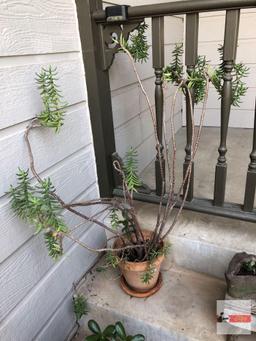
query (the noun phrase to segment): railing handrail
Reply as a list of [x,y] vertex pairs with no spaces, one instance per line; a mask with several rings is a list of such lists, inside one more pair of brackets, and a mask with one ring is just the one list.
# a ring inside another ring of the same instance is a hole
[[[114,10],[112,18],[106,18],[106,13],[103,9],[102,0],[76,0],[83,55],[86,71],[89,105],[94,139],[94,143],[101,196],[123,195],[121,187],[120,174],[115,173],[112,161],[117,157],[115,144],[113,118],[108,70],[118,49],[118,45],[113,48],[109,46],[114,31],[118,37],[122,33],[126,40],[130,32],[137,28],[144,18],[152,17],[152,59],[155,72],[155,104],[157,137],[160,145],[160,153],[155,156],[155,188],[151,189],[145,185],[139,193],[134,193],[134,198],[147,202],[159,203],[163,190],[165,173],[164,171],[166,162],[162,138],[164,105],[163,95],[164,43],[164,16],[182,14],[186,15],[185,48],[185,62],[187,74],[191,74],[195,70],[198,52],[199,15],[201,12],[226,11],[223,50],[223,80],[220,116],[221,116],[220,138],[218,152],[218,157],[215,169],[214,196],[213,200],[194,197],[194,160],[192,156],[192,117],[194,113],[194,92],[193,87],[188,89],[185,94],[186,100],[186,136],[185,155],[183,165],[183,194],[187,194],[184,207],[191,210],[233,218],[256,222],[256,208],[254,208],[254,202],[256,191],[256,106],[255,110],[255,124],[252,150],[250,154],[251,161],[246,176],[246,182],[244,202],[239,204],[226,203],[225,194],[228,162],[226,158],[227,148],[227,138],[232,96],[232,71],[235,63],[238,38],[240,15],[240,9],[256,8],[256,0],[190,0],[132,7],[128,7],[128,14],[123,10],[124,22],[119,21],[118,11]],[[191,168],[191,177],[187,178],[189,167]],[[184,188],[189,189],[185,193]]]
[[[185,1],[180,1],[150,5],[132,6],[128,8],[128,19],[134,19],[150,17],[159,16],[171,15],[186,14],[198,12],[204,12],[237,9],[256,8],[256,0],[195,0],[197,1],[190,0]],[[98,10],[93,13],[93,17],[96,22],[104,22],[106,18],[104,10]]]

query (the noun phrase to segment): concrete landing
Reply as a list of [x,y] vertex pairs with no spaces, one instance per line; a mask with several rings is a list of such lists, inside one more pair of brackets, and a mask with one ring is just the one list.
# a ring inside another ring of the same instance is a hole
[[[178,265],[194,271],[205,273],[209,275],[224,279],[224,274],[230,261],[235,253],[243,251],[250,253],[256,253],[256,224],[227,218],[218,217],[206,214],[201,214],[193,211],[183,210],[181,216],[169,237],[169,239],[172,245],[171,250],[171,260]],[[139,220],[143,228],[152,229],[155,225],[158,208],[158,206],[152,204],[137,202],[136,205]],[[167,222],[166,228],[169,226]]]
[[[177,267],[171,266],[168,262],[163,267],[163,276],[164,282],[163,286],[159,292],[153,296],[145,300],[141,299],[132,298],[123,293],[119,286],[119,274],[114,270],[99,273],[94,269],[81,283],[79,290],[88,300],[91,310],[89,314],[88,319],[94,318],[103,326],[118,320],[123,321],[130,334],[143,333],[148,341],[212,341],[225,340],[225,336],[217,336],[215,331],[216,327],[216,300],[225,298],[225,285],[223,281]],[[80,337],[81,341],[86,333],[87,320],[83,319]]]

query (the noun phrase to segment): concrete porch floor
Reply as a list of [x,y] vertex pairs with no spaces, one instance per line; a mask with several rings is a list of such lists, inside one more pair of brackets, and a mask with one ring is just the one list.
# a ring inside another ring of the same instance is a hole
[[[171,246],[171,252],[162,267],[163,279],[163,286],[159,292],[146,300],[128,297],[121,289],[119,283],[119,274],[117,270],[112,269],[102,272],[96,270],[100,263],[80,282],[79,290],[88,300],[90,312],[81,322],[81,329],[79,334],[73,341],[82,341],[88,333],[87,323],[89,319],[96,319],[103,327],[119,320],[123,322],[129,334],[143,333],[148,341],[227,341],[226,336],[216,334],[216,300],[224,299],[226,290],[224,279],[224,273],[229,262],[235,253],[241,251],[256,253],[255,243],[256,235],[255,224],[188,211],[183,211],[182,215],[170,236]],[[152,204],[137,202],[136,207],[139,220],[143,228],[151,229],[155,224],[158,206]],[[252,341],[256,339],[254,334],[250,336],[239,337],[237,341]],[[170,216],[167,225],[171,223],[172,218]]]
[[124,293],[119,285],[119,275],[114,269],[104,272],[97,272],[95,268],[91,272],[80,285],[79,290],[87,299],[90,307],[90,313],[87,318],[82,320],[80,334],[75,340],[81,341],[85,335],[88,335],[87,322],[90,318],[98,321],[100,325],[105,326],[116,321],[122,321],[124,324],[128,333],[132,334],[141,333],[145,335],[147,341],[226,341],[225,336],[216,336],[216,299],[223,299],[225,292],[225,286],[223,282],[219,280],[174,266],[170,269],[170,264],[166,263],[163,267],[162,271],[164,284],[158,293],[153,296],[146,299],[133,298]]
[[[250,160],[248,155],[251,153],[252,143],[253,129],[229,128],[228,133],[227,146],[228,150],[226,155],[228,163],[226,190],[226,202],[243,203],[247,169]],[[213,199],[214,188],[215,168],[218,155],[218,150],[220,135],[220,128],[203,127],[201,139],[195,161],[194,197]],[[186,142],[186,128],[181,128],[176,135],[177,151],[177,164],[176,168],[177,186],[180,186],[182,179],[182,170],[185,154],[184,150]],[[155,188],[154,167],[154,161],[142,172],[141,176],[144,182],[152,188]]]

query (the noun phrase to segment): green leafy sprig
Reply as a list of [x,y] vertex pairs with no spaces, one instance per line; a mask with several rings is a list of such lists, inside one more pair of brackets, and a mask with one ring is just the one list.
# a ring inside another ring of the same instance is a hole
[[75,294],[73,297],[73,308],[76,318],[77,323],[83,316],[88,314],[89,310],[87,301],[85,298],[82,294]]
[[153,263],[151,262],[150,262],[146,270],[142,273],[140,278],[141,278],[142,283],[149,284],[150,281],[153,277],[156,271],[156,269]]
[[163,246],[163,247],[157,250],[151,250],[149,256],[149,264],[146,270],[146,271],[143,272],[141,276],[141,281],[146,284],[148,284],[153,277],[156,269],[154,263],[154,262],[158,257],[163,256],[167,256],[170,251],[171,244],[166,242]]
[[119,210],[115,208],[113,208],[110,213],[110,221],[112,229],[117,230],[120,224],[120,219],[118,214]]
[[183,66],[182,57],[184,52],[183,48],[183,44],[182,43],[180,44],[175,44],[175,48],[172,52],[172,59],[169,65],[165,67],[163,77],[166,82],[170,82],[176,84],[183,78]]
[[59,203],[52,194],[56,191],[50,179],[45,179],[36,185],[32,185],[29,178],[29,171],[19,169],[17,175],[17,186],[15,187],[11,186],[9,192],[8,192],[11,198],[11,206],[16,215],[26,222],[33,224],[36,228],[36,233],[43,231],[46,245],[50,256],[55,259],[62,255],[62,232],[66,232],[67,228],[61,215],[61,207]]
[[[121,228],[122,232],[127,235],[129,235],[134,232],[134,224],[132,220],[132,219],[129,218],[128,209],[127,211],[124,207],[122,211],[122,212],[115,208],[112,208],[110,214],[110,221],[112,229],[116,230],[119,228]],[[119,214],[120,212],[122,216],[122,219]]]
[[62,125],[63,125],[64,121],[65,108],[67,105],[67,103],[63,102],[61,92],[57,83],[57,68],[52,68],[50,65],[48,69],[42,68],[40,73],[38,74],[36,79],[44,107],[40,114],[37,117],[41,125],[47,127],[54,128],[56,132],[59,132]]
[[23,170],[19,167],[17,175],[17,180],[18,184],[16,187],[10,186],[9,192],[8,192],[11,198],[11,207],[15,214],[23,220],[30,223],[33,222],[34,214],[30,211],[33,206],[35,210],[35,208],[33,204],[34,200],[34,189],[31,185],[29,179],[29,170]]
[[188,81],[188,87],[193,89],[194,91],[194,98],[195,104],[199,104],[198,103],[203,101],[205,95],[206,83],[207,85],[205,74],[207,63],[205,56],[198,56],[195,67],[191,73],[188,73],[187,79]]
[[120,263],[120,259],[114,252],[110,251],[109,250],[106,254],[105,258],[106,260],[106,266],[109,267],[117,268],[118,264]]
[[124,159],[124,169],[125,181],[128,189],[132,194],[134,191],[137,192],[137,188],[141,186],[141,182],[138,176],[138,155],[136,150],[132,148],[130,148],[127,152]]
[[148,50],[149,50],[149,46],[147,42],[146,31],[148,29],[148,25],[144,22],[138,26],[138,28],[131,34],[130,38],[130,42],[128,42],[128,49],[136,62],[146,62],[148,59],[149,55]]
[[[142,63],[147,61],[149,56],[149,46],[147,42],[146,31],[148,29],[148,25],[144,22],[143,22],[130,34],[130,38],[129,40],[125,40],[121,34],[120,40],[121,39],[122,40],[122,44],[131,54],[135,62],[139,62]],[[115,44],[119,42],[114,40]],[[123,51],[122,47],[119,51]]]
[[[198,56],[195,67],[191,73],[187,73],[186,78],[187,76],[187,85],[189,88],[193,88],[194,92],[194,99],[196,104],[200,102],[204,99],[206,83],[206,79],[204,74],[207,62],[205,56]],[[163,77],[166,82],[170,82],[173,84],[178,85],[184,78],[184,69],[183,65],[182,58],[184,52],[183,47],[183,43],[179,44],[176,44],[174,49],[172,52],[172,60],[170,64],[164,69],[164,73]],[[183,85],[182,89],[185,95],[185,88]]]
[[[236,107],[239,107],[241,103],[241,97],[245,96],[248,88],[246,84],[243,79],[248,76],[249,72],[249,68],[245,64],[241,63],[234,63],[232,73],[232,97],[231,104]],[[224,68],[224,64],[223,45],[220,45],[218,49],[219,54],[220,58],[220,63],[218,67],[214,71],[212,78],[212,82],[219,95],[219,99],[221,98],[223,89]]]
[[[193,88],[194,92],[194,98],[196,105],[204,100],[206,84],[205,71],[209,66],[205,56],[198,56],[194,70],[190,73],[186,73],[187,85],[189,88]],[[236,63],[233,65],[232,78],[232,95],[231,104],[234,106],[240,106],[242,97],[246,95],[247,87],[243,79],[248,76],[249,68],[242,63]],[[172,52],[172,61],[164,70],[164,80],[173,84],[178,85],[184,77],[184,70],[182,60],[183,52],[183,44],[176,44],[174,49]],[[220,97],[222,96],[224,72],[223,53],[223,46],[221,45],[218,49],[220,57],[220,65],[215,69],[213,71],[211,75],[211,80]],[[182,89],[185,94],[185,89],[183,85]]]

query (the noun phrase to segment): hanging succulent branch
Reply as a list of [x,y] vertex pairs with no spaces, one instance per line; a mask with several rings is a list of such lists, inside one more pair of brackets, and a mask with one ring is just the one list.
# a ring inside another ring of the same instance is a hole
[[62,96],[58,86],[56,82],[57,82],[57,69],[50,66],[48,69],[42,68],[41,72],[38,74],[36,79],[44,107],[42,111],[37,117],[41,125],[47,127],[54,128],[56,132],[59,132],[62,125],[64,121],[65,108],[68,104],[62,100]]
[[[210,66],[205,56],[198,56],[195,67],[191,74],[186,74],[188,87],[194,89],[194,95],[195,105],[203,101],[205,93],[206,82],[204,73],[207,68],[210,80],[219,94],[219,99],[221,98],[222,94],[224,70],[223,69],[223,46],[221,45],[218,49],[220,56],[220,65],[215,69]],[[164,69],[164,80],[178,86],[184,74],[184,69],[182,59],[184,51],[183,48],[183,44],[176,44],[174,49],[172,52],[172,60],[168,66]],[[238,106],[241,104],[242,98],[246,94],[247,88],[246,84],[243,79],[248,76],[249,68],[242,63],[235,63],[233,68],[232,77],[233,77],[232,84],[232,106]],[[184,85],[182,89],[184,93]]]
[[126,153],[124,160],[124,170],[125,180],[127,184],[127,187],[131,194],[132,195],[134,191],[137,192],[137,188],[141,186],[141,182],[138,176],[138,154],[136,150],[132,148],[130,148]]
[[194,90],[194,96],[195,104],[197,104],[203,101],[205,96],[206,82],[207,84],[206,79],[204,73],[206,72],[204,71],[208,69],[208,63],[206,60],[205,56],[198,56],[195,67],[191,73],[187,75],[188,83],[187,83],[189,88],[193,88]]
[[[245,64],[241,63],[236,63],[233,65],[232,78],[232,100],[231,104],[234,106],[239,107],[242,101],[242,97],[245,96],[248,88],[245,83],[243,79],[249,75],[249,68]],[[219,66],[215,69],[211,79],[213,84],[219,95],[219,99],[221,99],[223,86],[223,78],[224,74],[223,63],[223,45],[220,45],[218,49],[219,54],[220,58],[220,62]]]
[[183,45],[182,43],[180,44],[176,44],[174,49],[172,52],[172,59],[170,63],[164,70],[164,79],[166,82],[170,82],[174,84],[178,84],[183,77],[184,70],[183,69],[183,62],[182,60],[184,51],[183,49]]
[[149,46],[147,42],[146,31],[148,29],[148,25],[144,22],[142,22],[135,31],[130,34],[130,40],[125,42],[126,47],[129,51],[133,57],[134,61],[142,63],[147,61],[149,56]]
[[11,186],[9,193],[11,197],[11,206],[17,216],[29,223],[33,224],[36,229],[36,234],[44,231],[45,242],[50,256],[56,260],[62,253],[62,237],[61,233],[67,231],[67,228],[61,216],[61,212],[62,208],[58,201],[50,194],[56,191],[52,184],[50,179],[45,179],[33,186],[30,182],[29,175],[29,171],[25,171],[20,168],[17,174],[18,184],[16,187]]
[[[122,234],[116,229],[112,228],[95,218],[96,215],[90,217],[76,210],[77,206],[84,207],[94,205],[104,205],[108,206],[103,210],[115,208],[127,216],[130,209],[129,205],[124,206],[122,202],[114,198],[100,198],[83,202],[66,204],[56,193],[56,190],[50,179],[42,179],[36,170],[35,166],[33,153],[29,137],[31,130],[42,127],[47,127],[54,128],[55,132],[59,132],[64,120],[64,110],[52,111],[61,107],[61,93],[56,83],[57,77],[57,70],[50,67],[47,69],[43,69],[37,76],[37,81],[40,85],[39,89],[44,107],[43,114],[41,113],[35,118],[31,120],[25,131],[24,135],[30,162],[30,170],[38,183],[32,184],[29,174],[29,170],[25,170],[19,169],[17,175],[17,186],[10,186],[9,194],[11,198],[11,207],[17,216],[28,223],[33,224],[36,229],[36,233],[43,233],[49,254],[52,258],[57,259],[63,254],[62,241],[65,236],[90,251],[98,253],[112,250],[111,248],[95,249],[83,243],[75,238],[69,230],[64,221],[62,214],[64,209],[68,210],[86,221],[97,224],[122,239]],[[133,175],[132,170],[135,172],[135,164],[131,160],[133,153],[132,151],[128,156],[127,170],[131,185],[135,178],[135,173]],[[138,246],[128,245],[124,241],[124,247],[120,249],[138,248]],[[74,226],[73,230],[77,229]]]

